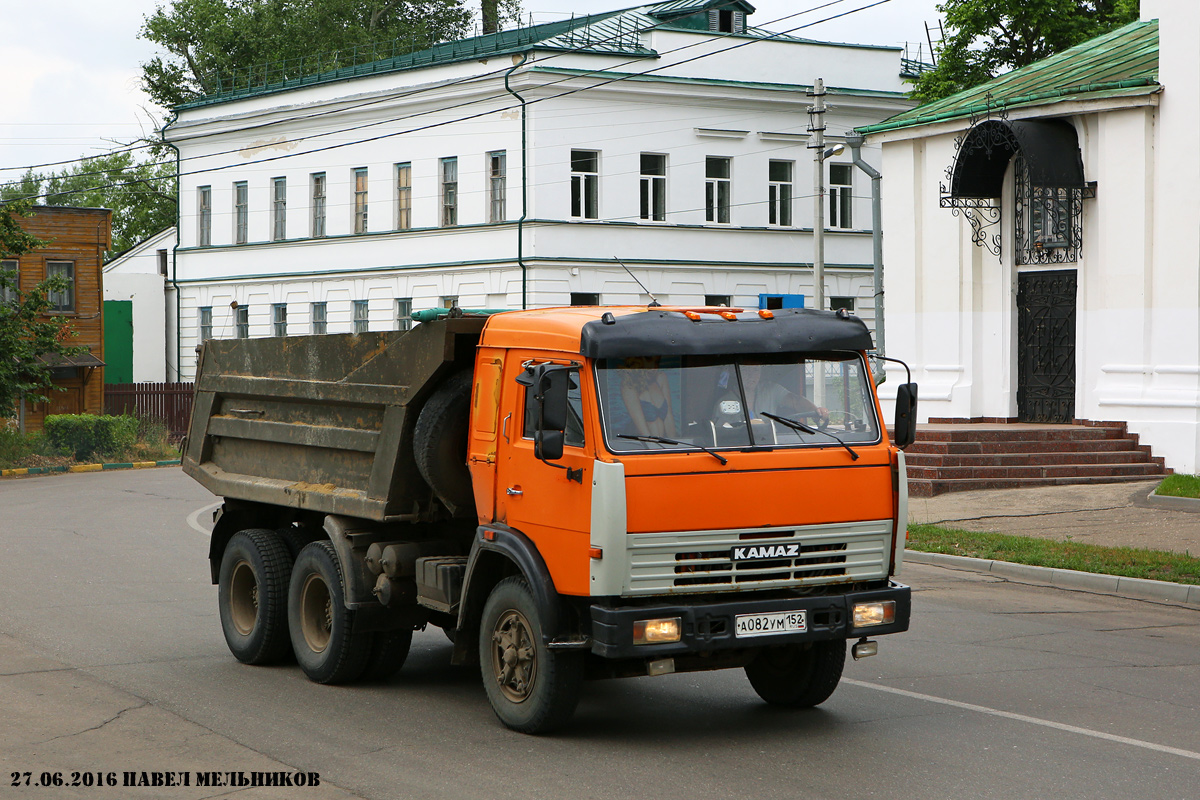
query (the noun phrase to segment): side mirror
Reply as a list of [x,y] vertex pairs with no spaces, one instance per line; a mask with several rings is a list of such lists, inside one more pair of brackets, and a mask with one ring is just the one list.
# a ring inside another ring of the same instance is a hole
[[533,406],[526,409],[526,413],[534,416],[534,441],[535,457],[545,461],[560,460],[563,456],[568,410],[568,392],[570,385],[570,368],[562,365],[544,364],[530,367],[517,378],[518,383],[532,389]]
[[916,416],[918,387],[916,383],[908,383],[899,385],[895,403],[894,444],[902,450],[912,444],[915,439],[916,427]]

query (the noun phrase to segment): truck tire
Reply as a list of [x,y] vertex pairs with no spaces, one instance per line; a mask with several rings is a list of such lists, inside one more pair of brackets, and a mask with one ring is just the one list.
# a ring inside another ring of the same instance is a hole
[[453,375],[433,392],[420,411],[414,431],[414,459],[419,472],[436,496],[451,507],[452,511],[474,511],[474,499],[471,478],[467,465],[467,445],[472,379],[472,372],[468,370]]
[[284,660],[289,652],[287,617],[287,587],[293,562],[286,547],[273,531],[262,529],[247,529],[232,536],[224,551],[219,576],[219,612],[224,635],[229,649],[240,662],[251,664],[269,664]]
[[479,650],[483,683],[493,710],[504,725],[519,732],[534,734],[551,731],[565,723],[573,714],[579,700],[583,676],[583,654],[577,651],[551,650],[544,643],[538,609],[530,589],[522,577],[508,577],[497,584],[485,603],[480,628]]
[[364,673],[371,650],[372,634],[354,632],[354,611],[346,608],[344,600],[344,582],[341,565],[331,542],[322,540],[307,544],[300,552],[293,567],[288,596],[288,618],[292,647],[299,665],[310,680],[323,684],[338,684],[354,681]]
[[411,629],[380,631],[374,634],[370,652],[362,678],[366,682],[377,682],[386,681],[402,668],[410,649],[413,633]]
[[808,645],[797,644],[765,648],[745,669],[748,679],[758,695],[769,704],[791,708],[811,708],[830,698],[840,681],[846,657],[846,644],[841,640],[815,642]]

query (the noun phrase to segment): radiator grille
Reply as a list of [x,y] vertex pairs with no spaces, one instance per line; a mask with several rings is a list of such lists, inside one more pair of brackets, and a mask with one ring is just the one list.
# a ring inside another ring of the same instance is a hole
[[[627,536],[630,569],[627,591],[631,595],[693,592],[714,592],[764,588],[781,588],[886,578],[891,545],[891,519],[874,521],[801,527],[637,534]],[[762,548],[778,545],[798,545],[793,556],[733,561],[731,554],[734,547],[748,544]]]

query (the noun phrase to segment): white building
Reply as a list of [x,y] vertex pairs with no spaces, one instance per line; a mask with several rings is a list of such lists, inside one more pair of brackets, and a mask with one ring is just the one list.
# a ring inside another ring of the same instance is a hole
[[1200,195],[1200,95],[1195,87],[1200,68],[1200,5],[1162,0],[1142,0],[1142,21],[948,99],[924,106],[867,129],[870,141],[882,145],[888,349],[909,359],[921,384],[921,420],[1122,421],[1176,471],[1200,472]]
[[[191,377],[198,338],[379,330],[406,326],[412,310],[457,303],[463,307],[513,308],[588,303],[640,303],[649,300],[618,258],[664,303],[759,306],[761,297],[812,294],[813,150],[808,148],[812,82],[823,76],[828,90],[827,141],[835,144],[848,131],[910,108],[897,48],[820,43],[766,32],[746,25],[752,5],[726,0],[670,0],[633,9],[501,32],[333,72],[240,89],[180,107],[163,136],[180,150],[180,241],[172,277],[180,292],[177,341],[182,379]],[[869,181],[850,164],[848,152],[827,162],[826,296],[874,321]]]
[[[169,343],[164,321],[174,317],[167,308],[167,286],[172,254],[177,242],[176,229],[171,227],[149,237],[104,265],[103,274],[106,332],[106,344],[115,343],[115,337],[127,335],[123,328],[121,333],[113,329],[127,324],[132,327],[127,333],[129,341],[108,349],[114,358],[127,358],[131,354],[131,373],[130,382],[166,382],[174,379],[174,370],[168,370],[168,363],[174,364],[173,344]],[[113,307],[127,305],[124,309]]]

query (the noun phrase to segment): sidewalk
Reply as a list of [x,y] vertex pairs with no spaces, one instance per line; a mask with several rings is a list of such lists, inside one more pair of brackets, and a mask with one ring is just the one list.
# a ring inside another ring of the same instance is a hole
[[1196,511],[1176,510],[1185,503],[1161,504],[1146,499],[1160,481],[1156,479],[1145,482],[976,491],[944,494],[929,498],[909,498],[909,523],[937,524],[970,531],[1003,533],[1108,546],[1123,546],[1200,555],[1200,500],[1193,501]]

